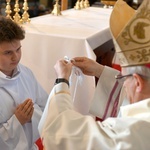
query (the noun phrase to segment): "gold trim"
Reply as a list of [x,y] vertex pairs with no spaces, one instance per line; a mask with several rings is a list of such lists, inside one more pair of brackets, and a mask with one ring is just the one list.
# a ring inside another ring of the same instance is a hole
[[[117,35],[112,35],[116,37],[116,41],[114,38],[114,43],[119,60],[122,67],[125,66],[141,65],[148,64],[150,63],[150,19],[150,1],[148,0],[144,0],[143,2],[137,11],[130,20],[129,22],[127,19],[127,23],[125,22],[124,26],[120,33],[118,33],[118,37],[115,36]],[[119,2],[118,6],[114,8],[113,12],[119,10],[118,15],[122,13],[120,8],[123,1],[119,0]],[[112,26],[112,28],[111,26],[112,31],[116,28]],[[110,21],[113,19],[112,17]],[[123,18],[123,15],[119,15],[122,16]]]
[[150,48],[148,47],[146,48],[141,49],[141,48],[137,50],[131,51],[126,51],[118,53],[117,53],[120,63],[121,66],[126,66],[137,65],[141,65],[150,63]]
[[123,39],[124,37],[124,44],[127,45],[131,42],[139,44],[146,44],[150,42],[149,32],[146,37],[146,29],[144,29],[150,27],[150,8],[148,8],[145,6],[143,6],[136,16],[125,29],[122,33],[121,35]]

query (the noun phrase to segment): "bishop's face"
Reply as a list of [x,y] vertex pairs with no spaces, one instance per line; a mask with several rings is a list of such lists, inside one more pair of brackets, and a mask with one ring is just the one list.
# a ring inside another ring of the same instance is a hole
[[[136,98],[137,100],[136,90],[136,86],[134,77],[131,75],[132,76],[127,76],[124,81],[123,85],[125,89],[127,98],[129,100],[130,104],[131,104],[137,101]],[[122,71],[122,75],[125,75],[130,74],[125,71],[127,70],[123,68]]]
[[4,73],[5,75],[10,76],[11,76],[14,70],[17,66],[21,58],[21,45],[20,40],[14,40],[11,42],[4,42],[0,43],[0,71]]

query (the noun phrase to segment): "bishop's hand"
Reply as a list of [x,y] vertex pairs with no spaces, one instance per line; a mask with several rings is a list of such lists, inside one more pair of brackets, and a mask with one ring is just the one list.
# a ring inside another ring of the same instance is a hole
[[70,74],[71,76],[72,67],[72,63],[69,62],[63,59],[62,60],[58,60],[55,65],[54,68],[56,72],[57,76],[57,78],[66,78],[64,79],[69,80]]

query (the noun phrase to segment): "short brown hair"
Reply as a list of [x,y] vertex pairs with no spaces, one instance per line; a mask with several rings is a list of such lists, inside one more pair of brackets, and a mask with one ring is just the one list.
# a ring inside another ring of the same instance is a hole
[[21,26],[20,26],[16,23],[10,19],[6,18],[7,17],[0,16],[0,43],[7,41],[5,42],[11,42],[13,40],[23,40],[25,37],[25,32]]

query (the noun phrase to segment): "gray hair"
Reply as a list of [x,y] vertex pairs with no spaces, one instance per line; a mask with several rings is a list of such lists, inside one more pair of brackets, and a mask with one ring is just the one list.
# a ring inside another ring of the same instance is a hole
[[135,66],[127,67],[125,68],[128,74],[131,74],[136,73],[143,76],[143,77],[147,77],[145,78],[149,79],[150,82],[150,68],[147,67],[143,65],[140,66]]

